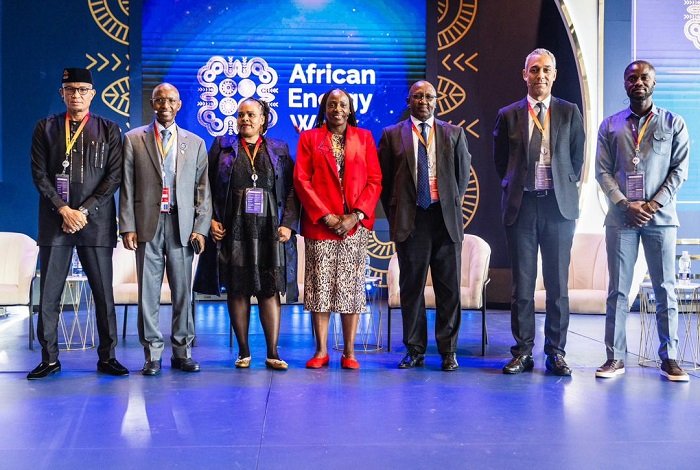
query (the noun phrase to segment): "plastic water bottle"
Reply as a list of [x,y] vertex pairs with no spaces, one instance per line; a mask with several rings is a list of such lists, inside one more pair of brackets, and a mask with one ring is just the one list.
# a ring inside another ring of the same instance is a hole
[[365,277],[367,278],[371,277],[372,273],[371,272],[371,258],[369,254],[367,254],[365,260]]
[[682,251],[682,254],[678,262],[678,278],[680,284],[689,284],[691,277],[691,259],[689,255],[688,251]]
[[82,276],[84,275],[83,268],[77,253],[77,250],[74,248],[71,265],[71,275],[74,276]]

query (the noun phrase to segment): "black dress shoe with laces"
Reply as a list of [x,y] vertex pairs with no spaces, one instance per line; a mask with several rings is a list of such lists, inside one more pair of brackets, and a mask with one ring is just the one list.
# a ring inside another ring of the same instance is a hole
[[454,371],[458,369],[459,365],[456,358],[456,353],[447,353],[442,355],[442,363],[441,367],[443,371]]
[[27,379],[32,380],[44,378],[50,375],[61,371],[61,365],[60,361],[50,364],[47,362],[43,361],[29,373],[28,372]]
[[146,361],[141,371],[142,375],[147,376],[155,376],[160,374],[161,370],[161,360]]
[[545,364],[546,369],[555,375],[562,376],[570,376],[572,373],[572,371],[566,362],[563,355],[559,354],[554,354],[552,355],[547,355],[546,359]]
[[420,367],[424,365],[425,355],[409,350],[399,363],[398,368],[403,369],[407,369],[411,368]]
[[191,358],[181,358],[171,357],[171,368],[178,369],[185,372],[196,372],[200,371],[200,367],[199,363],[195,361]]
[[97,361],[97,370],[103,373],[114,376],[124,376],[129,375],[128,369],[118,362],[114,357],[106,361]]
[[525,371],[531,371],[534,366],[534,361],[532,355],[519,355],[514,357],[504,366],[502,370],[504,374],[517,374],[521,373]]

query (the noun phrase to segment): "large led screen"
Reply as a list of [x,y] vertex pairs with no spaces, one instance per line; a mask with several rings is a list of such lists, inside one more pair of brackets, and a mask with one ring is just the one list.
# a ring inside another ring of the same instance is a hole
[[[697,153],[697,143],[700,137],[700,82],[697,78],[700,74],[700,3],[696,1],[678,0],[636,0],[633,4],[633,58],[648,60],[655,66],[657,83],[654,94],[654,101],[657,105],[679,114],[685,119],[691,138],[691,158],[688,179],[681,188],[678,195],[679,209],[683,211],[697,211],[700,203],[700,167],[694,161],[693,155]],[[623,65],[620,66],[621,78]]]
[[163,81],[173,83],[180,91],[184,106],[177,117],[178,124],[200,135],[209,143],[215,136],[236,132],[235,114],[241,99],[251,96],[270,101],[273,111],[268,135],[285,140],[295,149],[299,131],[313,126],[321,94],[333,88],[344,88],[353,98],[360,126],[371,129],[378,141],[382,128],[405,117],[406,97],[411,83],[426,76],[426,3],[421,1],[404,2],[369,0],[230,1],[226,0],[194,1],[148,0],[143,3],[142,26],[142,63],[143,121],[152,120],[148,99],[154,86]]

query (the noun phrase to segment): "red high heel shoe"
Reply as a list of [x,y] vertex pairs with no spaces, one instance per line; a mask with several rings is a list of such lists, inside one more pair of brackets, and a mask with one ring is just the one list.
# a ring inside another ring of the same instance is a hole
[[323,357],[313,357],[309,360],[308,360],[306,364],[306,368],[313,369],[319,369],[323,367],[328,365],[330,359],[329,355],[327,355]]
[[343,355],[341,358],[341,368],[346,369],[356,370],[360,368],[360,364],[359,363],[354,357],[352,358],[348,358]]

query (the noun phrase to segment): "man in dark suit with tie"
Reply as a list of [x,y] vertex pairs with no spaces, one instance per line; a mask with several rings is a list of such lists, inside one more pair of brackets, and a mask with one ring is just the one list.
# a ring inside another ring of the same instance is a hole
[[461,322],[460,288],[461,250],[463,235],[462,202],[469,180],[471,158],[465,134],[461,128],[435,118],[434,113],[437,102],[436,90],[428,81],[417,81],[410,89],[407,101],[411,114],[410,118],[384,129],[379,145],[379,158],[383,176],[381,198],[390,226],[391,239],[395,242],[400,270],[400,297],[403,322],[403,341],[408,351],[398,366],[403,369],[423,366],[427,344],[427,322],[425,309],[424,292],[428,271],[430,267],[436,298],[436,310],[435,333],[438,349],[442,357],[442,370],[451,371],[458,369],[456,357],[458,333]]
[[129,131],[125,136],[123,180],[120,193],[120,230],[125,248],[136,251],[137,272],[139,288],[138,329],[146,360],[142,370],[143,375],[152,376],[160,374],[164,342],[159,327],[159,305],[164,268],[167,273],[172,302],[171,342],[172,350],[171,367],[188,372],[198,372],[201,366],[191,358],[191,348],[195,332],[191,300],[192,266],[195,246],[204,247],[204,235],[209,232],[212,210],[208,174],[207,153],[204,140],[176,125],[175,118],[182,105],[178,91],[172,84],[162,83],[153,89],[151,103],[156,117],[153,123]]
[[62,85],[59,92],[66,106],[66,112],[39,121],[34,130],[31,151],[33,181],[39,192],[39,235],[41,279],[40,288],[40,307],[37,331],[42,350],[42,362],[26,376],[31,380],[44,378],[61,370],[61,364],[58,358],[58,327],[61,298],[75,248],[87,277],[94,299],[96,323],[99,337],[97,369],[103,373],[118,376],[128,375],[128,370],[115,359],[117,340],[116,317],[112,286],[112,254],[116,241],[116,205],[113,197],[120,184],[122,155],[121,133],[116,123],[90,113],[90,105],[96,94],[90,70],[80,68],[67,68],[63,70]]
[[571,371],[564,358],[569,319],[568,288],[568,274],[572,242],[578,215],[578,188],[584,157],[584,129],[581,114],[576,105],[551,96],[551,90],[557,74],[555,56],[547,49],[536,49],[527,56],[522,74],[528,90],[526,98],[499,110],[494,132],[494,160],[503,191],[502,200],[503,218],[512,266],[511,326],[516,345],[511,348],[512,358],[503,368],[504,374],[516,374],[534,369],[534,362],[532,356],[535,335],[534,294],[537,271],[538,246],[541,252],[543,277],[546,291],[545,345],[546,369],[556,375],[569,376]]

